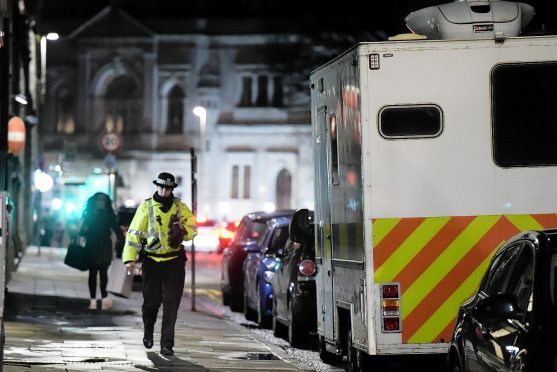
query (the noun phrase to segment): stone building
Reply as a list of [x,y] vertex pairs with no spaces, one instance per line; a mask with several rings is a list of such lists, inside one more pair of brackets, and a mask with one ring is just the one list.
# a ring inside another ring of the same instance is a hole
[[[173,23],[142,22],[118,6],[111,4],[58,40],[48,44],[48,73],[45,103],[41,113],[41,138],[46,164],[58,175],[52,198],[60,196],[81,203],[94,191],[106,191],[115,196],[117,206],[139,202],[153,193],[152,180],[163,170],[177,175],[180,185],[174,193],[191,203],[191,148],[198,154],[198,211],[209,217],[220,219],[235,219],[250,211],[263,209],[313,207],[313,173],[308,72],[313,66],[300,60],[317,49],[310,38],[302,33],[260,31],[265,20],[251,20],[238,25],[226,20],[195,18]],[[101,142],[108,132],[116,142],[114,151],[103,150]],[[196,105],[206,109],[206,117],[195,116],[193,110]],[[329,57],[323,52],[322,61]]]

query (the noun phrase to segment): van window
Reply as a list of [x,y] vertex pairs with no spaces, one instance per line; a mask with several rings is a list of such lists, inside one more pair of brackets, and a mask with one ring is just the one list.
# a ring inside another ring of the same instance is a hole
[[390,139],[407,138],[419,138],[436,137],[441,134],[443,127],[443,115],[440,107],[432,104],[426,105],[409,105],[387,106],[383,107],[379,113],[379,131],[382,137]]
[[555,147],[557,140],[557,113],[555,106],[557,99],[557,63],[542,63],[512,64],[497,65],[492,71],[491,77],[492,91],[492,111],[493,155],[495,163],[502,167],[557,165],[557,154]]

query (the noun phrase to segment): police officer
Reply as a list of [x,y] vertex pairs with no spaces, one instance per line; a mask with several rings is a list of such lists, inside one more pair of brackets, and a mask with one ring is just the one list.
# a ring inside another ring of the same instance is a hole
[[122,256],[127,272],[133,272],[136,260],[139,254],[144,257],[142,267],[143,289],[143,298],[142,315],[144,327],[144,334],[143,343],[146,348],[151,348],[153,344],[153,331],[160,305],[163,304],[163,310],[160,345],[162,355],[169,356],[174,355],[173,351],[176,319],[184,287],[186,257],[182,241],[192,239],[197,233],[193,214],[187,206],[178,198],[174,197],[172,191],[177,185],[172,174],[163,171],[153,183],[157,186],[157,190],[153,197],[145,200],[138,208],[129,227]]

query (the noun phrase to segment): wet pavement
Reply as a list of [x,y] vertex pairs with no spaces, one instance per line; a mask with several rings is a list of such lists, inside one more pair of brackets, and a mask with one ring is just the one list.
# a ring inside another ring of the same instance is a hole
[[52,371],[56,370],[75,371],[129,371],[133,370],[154,371],[242,371],[253,370],[276,371],[316,371],[290,354],[287,349],[268,342],[223,314],[223,309],[210,299],[218,295],[216,290],[204,289],[196,296],[196,311],[191,311],[191,290],[185,291],[179,312],[176,328],[174,357],[160,356],[157,342],[160,336],[161,310],[155,329],[155,346],[151,349],[145,349],[142,343],[141,292],[135,290],[129,299],[113,297],[113,307],[109,310],[88,310],[89,300],[87,285],[87,272],[81,272],[64,265],[65,248],[44,248],[29,247],[19,267],[8,284],[4,321],[5,333],[4,360],[3,371]]

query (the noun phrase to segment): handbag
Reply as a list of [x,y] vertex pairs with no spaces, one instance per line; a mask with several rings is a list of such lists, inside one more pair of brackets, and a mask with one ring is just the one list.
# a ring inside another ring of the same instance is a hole
[[119,297],[129,298],[132,292],[133,278],[132,273],[128,274],[125,265],[122,260],[118,258],[114,258],[111,263],[107,286],[107,291]]
[[90,261],[89,253],[85,246],[84,238],[80,237],[78,238],[73,238],[70,243],[67,249],[66,255],[64,261],[65,264],[73,268],[77,269],[81,271],[85,271],[89,269],[89,265]]

